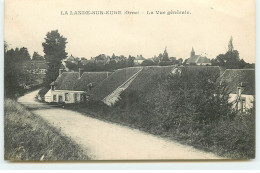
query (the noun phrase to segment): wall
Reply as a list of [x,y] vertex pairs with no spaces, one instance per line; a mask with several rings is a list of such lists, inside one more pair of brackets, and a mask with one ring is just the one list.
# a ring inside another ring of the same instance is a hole
[[[75,94],[79,95],[77,97],[77,102],[80,102],[80,94],[82,94],[85,92],[83,91],[79,91],[63,90],[55,90],[51,92],[51,102],[54,102],[53,99],[53,95],[56,95],[56,100],[55,102],[59,102],[58,101],[59,96],[62,96],[62,102],[69,103],[74,103],[76,102],[74,98],[74,94]],[[68,99],[66,102],[65,99],[65,93],[68,93]]]
[[[247,95],[243,94],[240,96],[246,98],[246,109],[249,109],[253,107],[254,96],[252,95]],[[234,102],[236,100],[237,96],[237,94],[230,94],[229,97],[230,95],[229,102]],[[235,104],[234,103],[233,108],[235,108]]]

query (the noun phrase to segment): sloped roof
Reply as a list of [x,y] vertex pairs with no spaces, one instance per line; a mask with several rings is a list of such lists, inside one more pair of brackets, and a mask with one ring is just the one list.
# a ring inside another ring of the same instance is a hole
[[191,57],[187,60],[187,63],[196,63],[196,61],[200,55],[196,55]]
[[200,56],[197,61],[196,63],[210,63],[210,60],[206,57],[204,57]]
[[201,63],[199,64],[204,63],[210,63],[210,61],[207,57],[199,55],[197,55],[190,57],[187,61],[187,63],[190,63],[188,64],[193,63]]
[[89,99],[96,100],[101,100],[103,99],[120,86],[136,73],[143,68],[141,67],[128,67],[130,68],[126,68],[117,70],[113,73],[107,78],[100,83],[100,85],[96,87],[88,93],[90,95]]
[[107,76],[111,74],[110,72],[84,72],[80,78],[79,77],[79,72],[64,72],[56,79],[55,84],[55,89],[58,90],[64,90],[83,91],[87,91],[88,89],[88,84],[92,83],[95,86],[99,84],[102,81],[107,78]]
[[218,85],[219,84],[223,83],[227,85],[227,88],[230,93],[235,94],[237,93],[237,87],[242,84],[240,83],[242,82],[246,84],[245,87],[245,88],[242,92],[242,94],[251,95],[255,95],[255,70],[253,69],[227,69],[220,77],[218,81]]
[[137,90],[135,91],[142,90],[146,90],[148,86],[152,83],[157,82],[156,77],[165,76],[169,75],[171,72],[175,67],[176,66],[145,66],[147,67],[143,67],[143,69],[137,76],[129,86],[124,92],[126,92],[129,90]]

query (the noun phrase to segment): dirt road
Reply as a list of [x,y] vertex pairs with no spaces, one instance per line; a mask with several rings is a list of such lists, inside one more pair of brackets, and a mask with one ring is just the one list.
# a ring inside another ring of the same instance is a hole
[[198,150],[192,147],[183,145],[176,142],[165,139],[123,126],[106,122],[89,117],[76,112],[58,108],[40,109],[47,106],[45,105],[34,101],[34,97],[37,92],[34,92],[21,97],[18,101],[25,105],[35,106],[39,106],[39,110],[33,110],[33,112],[37,114],[54,126],[61,129],[64,134],[70,137],[80,145],[84,150],[85,148],[93,160],[137,160],[144,159],[146,160],[153,159],[222,159],[214,154]]

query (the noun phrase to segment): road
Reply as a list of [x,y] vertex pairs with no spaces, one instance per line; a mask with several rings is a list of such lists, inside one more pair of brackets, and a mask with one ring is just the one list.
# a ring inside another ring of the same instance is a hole
[[110,123],[89,117],[80,113],[60,108],[51,107],[45,104],[34,101],[34,98],[38,91],[34,91],[18,99],[18,102],[32,108],[32,112],[39,115],[50,124],[62,130],[61,131],[66,135],[70,137],[82,147],[88,154],[92,160],[147,160],[154,159],[158,160],[160,159],[167,160],[176,159],[180,160],[185,159],[223,159],[214,154],[198,150],[192,147],[180,144],[180,143],[156,136],[134,129],[116,124]]

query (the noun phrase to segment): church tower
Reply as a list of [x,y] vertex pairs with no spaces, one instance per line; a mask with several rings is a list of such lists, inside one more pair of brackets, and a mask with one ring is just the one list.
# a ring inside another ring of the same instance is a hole
[[189,57],[191,57],[195,56],[195,52],[192,46],[191,56]]

